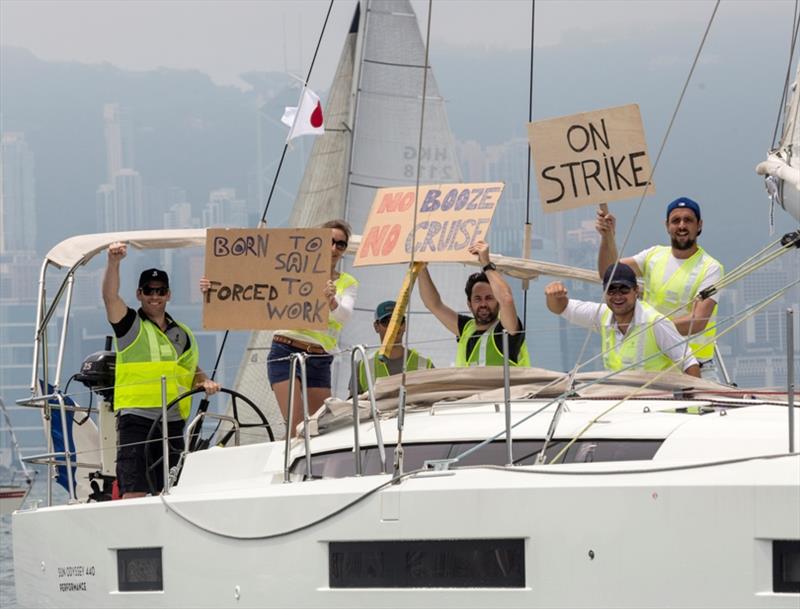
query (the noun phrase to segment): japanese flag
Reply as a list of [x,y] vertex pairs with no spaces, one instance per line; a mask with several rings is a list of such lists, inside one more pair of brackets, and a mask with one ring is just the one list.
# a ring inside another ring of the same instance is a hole
[[319,97],[312,91],[304,87],[298,107],[286,107],[283,115],[281,121],[291,128],[287,137],[287,142],[297,137],[308,134],[315,135],[324,133],[323,115],[322,108]]

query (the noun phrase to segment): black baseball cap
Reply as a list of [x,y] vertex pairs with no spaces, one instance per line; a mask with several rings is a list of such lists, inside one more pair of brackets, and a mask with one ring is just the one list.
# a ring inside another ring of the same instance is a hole
[[164,271],[153,267],[142,272],[139,279],[138,286],[140,289],[146,286],[151,281],[159,282],[163,283],[165,287],[169,288],[169,283],[168,274]]
[[616,264],[616,270],[614,264],[610,265],[606,270],[603,277],[603,285],[604,289],[612,284],[617,284],[633,288],[638,287],[636,275],[632,268],[628,265],[620,262],[621,263]]

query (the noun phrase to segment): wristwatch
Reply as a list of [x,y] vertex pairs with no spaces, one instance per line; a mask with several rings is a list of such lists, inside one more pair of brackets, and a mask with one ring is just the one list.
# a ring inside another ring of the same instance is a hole
[[497,270],[497,269],[496,265],[492,262],[490,262],[481,268],[484,273],[490,270]]

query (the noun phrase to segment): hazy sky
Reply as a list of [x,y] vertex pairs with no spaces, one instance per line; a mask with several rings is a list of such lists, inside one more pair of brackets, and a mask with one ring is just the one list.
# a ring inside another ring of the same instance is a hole
[[[328,0],[239,0],[217,1],[162,0],[0,0],[0,39],[4,45],[25,47],[43,59],[91,63],[108,62],[122,68],[144,70],[163,67],[199,70],[209,74],[219,84],[241,84],[236,75],[250,70],[289,71],[305,75],[328,7]],[[560,44],[574,36],[617,39],[652,28],[691,28],[700,34],[713,8],[712,0],[671,1],[537,1],[536,47]],[[530,41],[530,2],[526,0],[485,2],[476,0],[435,0],[433,4],[432,45],[510,48],[528,48]],[[356,0],[336,0],[311,84],[323,90],[328,87]],[[768,1],[728,1],[722,3],[721,15],[741,21],[791,18],[791,0]],[[422,28],[426,25],[428,1],[412,0]]]

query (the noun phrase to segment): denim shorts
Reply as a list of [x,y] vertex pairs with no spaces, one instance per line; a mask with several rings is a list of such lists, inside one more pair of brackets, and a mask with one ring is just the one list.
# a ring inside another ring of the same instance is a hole
[[[272,341],[267,364],[269,383],[273,385],[280,382],[290,380],[290,365],[289,356],[294,353],[305,352],[300,349]],[[307,386],[315,388],[331,388],[331,365],[334,358],[330,355],[322,355],[308,354],[306,361],[306,368]],[[299,364],[296,370],[299,378],[300,371]]]

